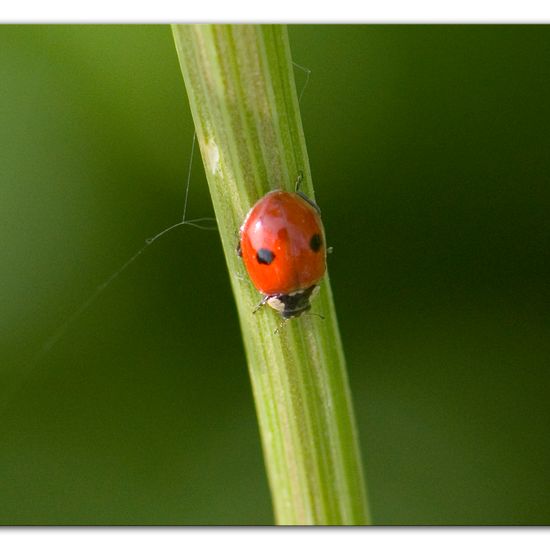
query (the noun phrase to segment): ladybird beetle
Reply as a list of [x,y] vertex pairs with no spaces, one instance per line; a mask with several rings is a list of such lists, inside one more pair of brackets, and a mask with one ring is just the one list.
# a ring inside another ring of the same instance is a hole
[[302,178],[299,176],[295,192],[275,190],[268,193],[255,203],[247,215],[240,229],[240,239],[237,250],[243,261],[252,283],[263,296],[254,313],[266,303],[279,312],[284,320],[299,316],[311,308],[310,301],[318,291],[320,281],[323,277],[326,269],[326,251],[323,227],[319,209],[314,202],[297,189]]

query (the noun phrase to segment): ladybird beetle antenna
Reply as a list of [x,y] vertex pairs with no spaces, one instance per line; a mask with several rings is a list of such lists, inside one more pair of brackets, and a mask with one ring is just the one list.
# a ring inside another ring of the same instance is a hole
[[307,314],[305,315],[311,316],[315,316],[321,318],[319,319],[325,320],[325,317],[322,315],[318,313],[309,311],[305,313]]
[[304,176],[302,171],[301,169],[298,173],[295,183],[295,191],[296,193],[300,193],[301,191],[301,185],[303,181]]

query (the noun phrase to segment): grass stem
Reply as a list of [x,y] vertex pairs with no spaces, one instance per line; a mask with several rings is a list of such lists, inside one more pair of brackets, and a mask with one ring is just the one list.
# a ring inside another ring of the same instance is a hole
[[358,442],[344,358],[328,275],[323,280],[320,293],[312,308],[325,318],[305,315],[290,321],[276,334],[280,318],[267,306],[253,316],[251,312],[261,297],[251,284],[235,251],[238,230],[251,206],[268,191],[279,188],[292,191],[298,172],[304,173],[303,190],[313,198],[312,181],[301,120],[286,26],[280,25],[173,25],[173,33],[190,104],[236,302],[245,346],[276,520],[278,524],[347,525],[367,524],[369,520]]

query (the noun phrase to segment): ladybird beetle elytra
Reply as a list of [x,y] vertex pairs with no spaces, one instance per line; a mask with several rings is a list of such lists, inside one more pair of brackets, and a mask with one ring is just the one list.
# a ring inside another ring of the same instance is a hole
[[255,203],[247,215],[240,229],[240,238],[237,250],[243,261],[249,276],[255,287],[263,296],[253,313],[266,304],[278,311],[284,320],[299,316],[310,309],[310,302],[319,290],[319,284],[326,271],[326,249],[323,226],[318,205],[299,190],[303,175],[299,174],[294,192],[275,190],[268,193]]

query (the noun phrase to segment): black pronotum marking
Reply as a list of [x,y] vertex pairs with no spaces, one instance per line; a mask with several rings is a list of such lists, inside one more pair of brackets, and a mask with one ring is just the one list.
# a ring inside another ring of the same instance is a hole
[[321,248],[322,244],[322,238],[320,234],[316,233],[311,237],[310,242],[310,247],[314,252],[318,252]]
[[284,304],[284,308],[281,314],[283,319],[287,319],[299,316],[311,308],[310,297],[317,285],[312,285],[312,286],[299,292],[297,292],[291,295],[287,294],[278,294],[274,296]]
[[273,261],[275,257],[274,253],[268,249],[262,248],[260,249],[259,249],[256,255],[258,263],[268,265],[270,265]]

